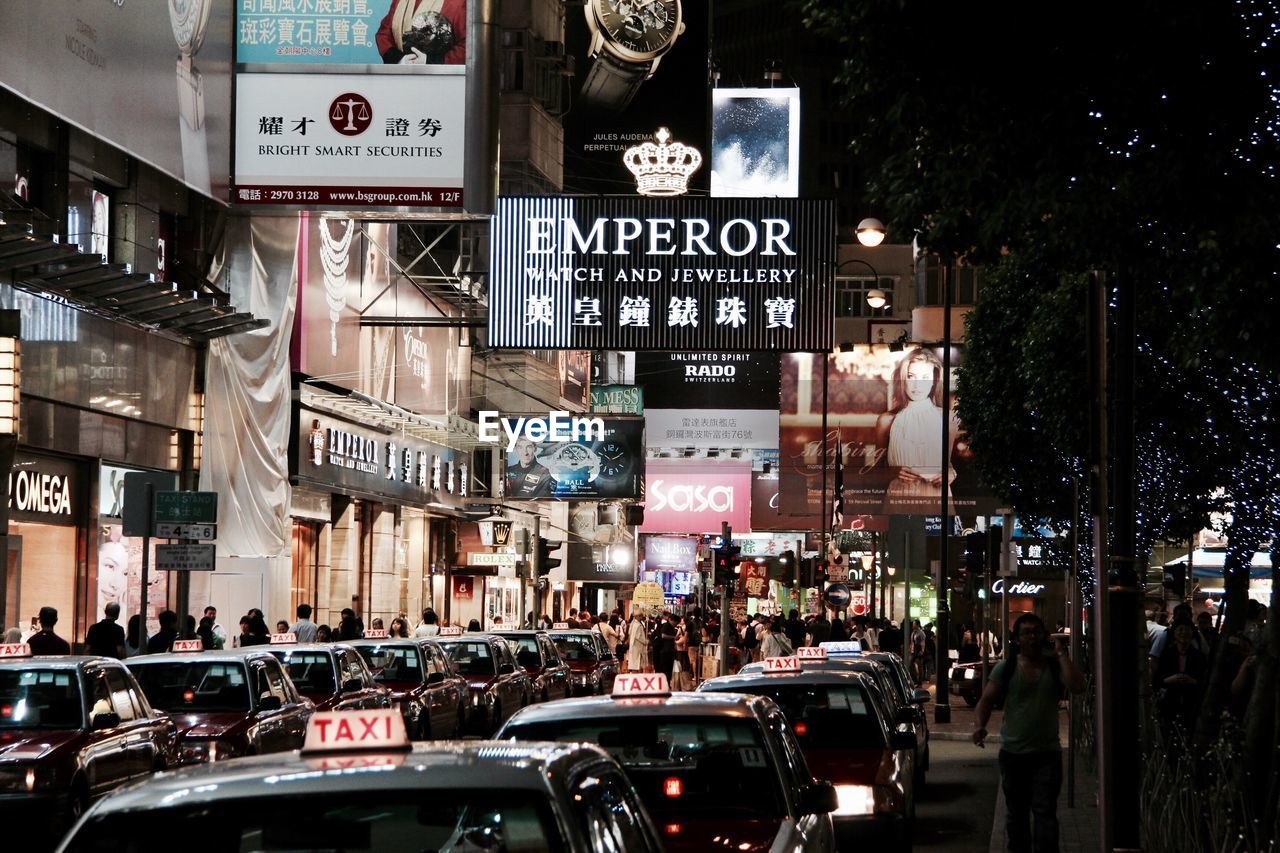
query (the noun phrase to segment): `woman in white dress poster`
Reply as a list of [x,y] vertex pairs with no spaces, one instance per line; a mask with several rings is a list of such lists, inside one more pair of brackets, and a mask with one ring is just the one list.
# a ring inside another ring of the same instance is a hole
[[[930,349],[920,348],[913,351],[900,361],[894,372],[890,390],[890,410],[879,416],[876,427],[877,444],[884,454],[893,477],[886,490],[883,509],[884,514],[938,514],[940,507],[943,481],[941,455],[943,417],[942,402],[943,375],[941,360]],[[956,475],[950,460],[960,432],[960,422],[952,411],[949,415],[949,443],[946,468],[948,489]]]

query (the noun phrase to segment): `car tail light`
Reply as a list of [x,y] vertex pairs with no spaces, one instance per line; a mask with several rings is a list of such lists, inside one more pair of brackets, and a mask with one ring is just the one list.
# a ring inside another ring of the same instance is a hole
[[806,722],[802,721],[797,721],[794,725],[794,731],[797,737],[805,737],[808,733],[808,727]]
[[0,717],[8,718],[13,716],[13,706],[7,704],[0,707]]
[[664,830],[667,835],[679,835],[682,831],[682,825],[678,823],[671,823],[664,826]]
[[904,813],[906,804],[901,771],[895,751],[886,750],[879,765],[873,789],[875,813]]
[[681,778],[672,776],[664,780],[663,785],[663,791],[666,796],[670,798],[678,798],[682,796],[683,792],[683,784]]
[[183,701],[188,704],[193,703],[195,699],[195,694],[194,690],[190,689],[184,689],[182,696]]

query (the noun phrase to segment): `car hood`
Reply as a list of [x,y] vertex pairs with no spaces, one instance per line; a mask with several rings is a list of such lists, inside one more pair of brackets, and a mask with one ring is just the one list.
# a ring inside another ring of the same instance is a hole
[[745,851],[745,853],[764,853],[771,849],[783,823],[783,818],[749,820],[667,820],[657,822],[657,827],[667,853],[704,853],[709,850]]
[[820,749],[805,749],[804,753],[807,763],[814,778],[830,781],[835,784],[856,784],[869,785],[874,784],[879,767],[884,757],[884,749],[879,747],[845,749],[825,747]]
[[77,730],[23,729],[0,731],[0,763],[23,761],[33,761],[46,758],[62,747],[71,745],[82,737],[83,733]]
[[250,717],[249,712],[236,712],[172,713],[171,717],[177,726],[180,737],[212,738],[226,736],[234,730],[247,724]]

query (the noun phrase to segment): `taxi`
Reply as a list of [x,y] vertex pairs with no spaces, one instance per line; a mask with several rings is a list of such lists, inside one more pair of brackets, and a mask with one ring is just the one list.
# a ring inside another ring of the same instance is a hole
[[784,711],[765,697],[736,694],[672,692],[664,674],[618,674],[611,696],[578,698],[529,707],[517,713],[498,733],[501,739],[596,743],[621,763],[659,829],[667,851],[704,851],[721,848],[745,853],[773,850],[829,851],[836,849],[830,812],[837,807],[836,791],[830,782],[814,780]]
[[524,667],[530,678],[534,702],[568,698],[571,694],[571,670],[561,656],[550,636],[544,631],[512,630],[499,633],[515,651],[517,662]]
[[169,714],[178,728],[177,764],[212,762],[247,755],[286,751],[301,747],[307,722],[314,710],[314,704],[300,694],[277,659],[259,646],[219,651],[203,651],[201,640],[177,640],[171,653],[136,656],[125,662],[152,706]]
[[611,693],[618,671],[618,662],[600,633],[587,629],[567,629],[567,623],[557,623],[549,633],[572,672],[572,693],[579,695],[602,695]]
[[835,783],[839,804],[833,815],[837,837],[843,850],[863,842],[873,841],[892,850],[910,850],[915,810],[914,766],[916,741],[913,731],[896,725],[891,708],[871,674],[833,668],[805,669],[797,656],[766,659],[764,670],[709,679],[699,686],[698,693],[745,693],[770,697],[783,709],[814,773]]
[[454,671],[446,653],[437,643],[428,639],[382,638],[368,638],[348,643],[361,657],[372,673],[376,682],[389,690],[391,706],[400,710],[409,736],[416,740],[459,737],[464,734],[469,696],[467,682]]
[[510,646],[500,635],[487,633],[460,633],[457,628],[444,628],[437,640],[449,656],[453,669],[467,681],[470,694],[469,703],[468,729],[483,735],[490,735],[516,711],[530,703],[532,688],[528,674],[518,663]]
[[295,634],[271,634],[271,643],[265,649],[280,661],[300,693],[314,703],[317,711],[332,711],[391,707],[391,692],[377,682],[360,654],[348,642],[297,644]]
[[410,744],[398,709],[315,713],[301,752],[255,757],[163,773],[94,805],[59,848],[68,853],[108,850],[157,849],[177,843],[206,851],[276,850],[413,851],[565,851],[569,853],[659,853],[661,840],[622,769],[603,751],[590,745],[459,742]]
[[[44,826],[55,837],[84,812],[93,800],[126,783],[173,764],[177,730],[172,720],[154,710],[128,670],[115,659],[83,656],[32,656],[27,644],[0,644],[0,816],[21,819],[27,827]],[[19,841],[11,831],[10,842]]]

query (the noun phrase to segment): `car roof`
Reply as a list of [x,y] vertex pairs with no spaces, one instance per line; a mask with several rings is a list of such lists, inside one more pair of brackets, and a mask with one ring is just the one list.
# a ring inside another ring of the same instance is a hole
[[187,662],[198,661],[202,663],[227,662],[243,662],[253,658],[268,654],[266,646],[252,646],[239,648],[219,650],[207,650],[199,652],[170,652],[141,655],[128,658],[123,662],[127,665],[139,664]]
[[667,697],[647,697],[615,698],[608,696],[574,698],[528,706],[514,714],[508,723],[530,724],[607,716],[622,717],[668,717],[720,715],[743,718],[754,718],[759,716],[771,701],[764,697],[730,693],[701,693],[678,691]]
[[526,742],[451,741],[415,744],[411,751],[400,752],[303,754],[297,751],[270,754],[188,767],[149,776],[144,783],[132,785],[101,801],[94,809],[94,815],[156,809],[170,804],[188,806],[225,800],[363,790],[484,788],[551,791],[552,780],[567,778],[573,765],[607,759],[607,754],[594,745]]
[[367,638],[345,641],[341,644],[353,647],[376,646],[397,645],[418,645],[431,642],[437,638],[433,637],[388,637],[386,638]]
[[[802,670],[819,670],[855,672],[873,672],[886,667],[883,663],[860,658],[833,658],[829,657],[824,659],[820,658],[802,660]],[[764,672],[764,662],[753,662],[743,666],[744,674]]]
[[782,683],[817,684],[855,684],[875,688],[875,683],[869,674],[849,670],[829,669],[809,669],[798,672],[778,673],[766,673],[762,672],[742,673],[709,679],[699,686],[699,691],[708,691],[712,688],[717,691],[732,692],[737,688],[749,689]]

